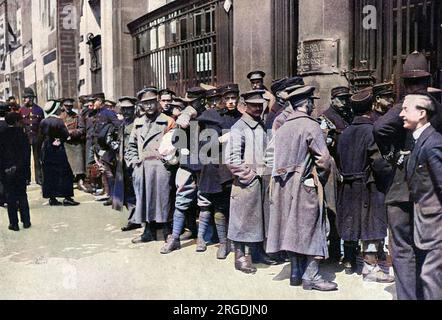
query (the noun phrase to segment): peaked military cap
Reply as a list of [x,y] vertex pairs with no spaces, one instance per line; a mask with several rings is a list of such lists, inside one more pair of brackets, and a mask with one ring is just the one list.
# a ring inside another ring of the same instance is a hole
[[355,114],[364,114],[371,111],[373,108],[374,97],[373,94],[373,88],[369,87],[355,94],[350,98],[352,109]]
[[280,80],[273,81],[273,83],[271,87],[271,90],[275,96],[280,92],[285,90],[286,88],[291,87],[297,85],[305,85],[303,78],[298,76],[295,76],[295,77],[279,79]]
[[244,99],[245,103],[259,104],[263,104],[269,101],[269,99],[263,96],[267,92],[264,90],[254,90],[242,94],[241,97]]
[[266,74],[265,72],[258,70],[257,71],[253,71],[248,74],[247,77],[250,81],[255,80],[263,80],[265,78]]
[[432,76],[428,71],[428,63],[426,58],[421,52],[415,51],[408,56],[403,67],[403,72],[401,76],[404,79],[409,79],[426,78]]
[[170,105],[174,107],[176,107],[182,110],[183,108],[184,110],[185,106],[183,99],[179,97],[175,97],[172,102],[167,105]]
[[389,95],[393,95],[394,93],[393,88],[393,84],[391,83],[382,83],[374,86],[373,87],[373,94],[374,98],[381,96]]
[[138,96],[138,100],[142,102],[143,101],[149,101],[158,99],[158,89],[155,87],[145,87],[144,89],[140,91],[137,95]]
[[137,100],[137,98],[135,97],[128,96],[124,96],[119,99],[120,104],[120,108],[128,108],[135,107]]
[[240,90],[239,89],[239,85],[237,84],[228,84],[224,86],[223,86],[221,90],[222,90],[222,94],[225,95],[229,93],[232,93],[239,94]]
[[218,97],[222,96],[223,90],[222,92],[222,88],[216,88],[208,90],[207,89],[206,96],[207,98],[211,98]]
[[205,98],[206,94],[207,91],[204,89],[200,87],[194,87],[187,90],[186,96],[183,100],[183,101],[188,103],[192,102],[201,98]]
[[299,85],[295,85],[295,86],[288,88],[282,93],[279,95],[282,99],[287,101],[288,100],[293,105],[291,106],[296,106],[301,102],[307,99],[319,99],[318,97],[314,96],[314,91],[315,93],[316,88],[312,86]]
[[351,97],[352,95],[349,88],[344,86],[340,86],[333,88],[331,92],[332,99],[334,99],[338,97]]

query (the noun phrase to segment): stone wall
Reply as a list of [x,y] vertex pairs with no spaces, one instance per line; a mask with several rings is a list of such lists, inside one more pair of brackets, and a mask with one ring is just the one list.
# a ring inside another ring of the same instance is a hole
[[347,80],[341,75],[341,71],[349,69],[349,63],[350,51],[349,47],[350,41],[350,29],[352,25],[352,19],[350,7],[350,0],[316,0],[312,1],[304,0],[300,0],[299,7],[299,41],[304,41],[314,39],[331,38],[339,40],[338,63],[337,67],[338,73],[329,75],[319,74],[305,77],[305,82],[318,88],[317,93],[321,99],[317,103],[317,112],[319,113],[329,106],[330,102],[330,94],[332,88],[340,85],[348,85]]

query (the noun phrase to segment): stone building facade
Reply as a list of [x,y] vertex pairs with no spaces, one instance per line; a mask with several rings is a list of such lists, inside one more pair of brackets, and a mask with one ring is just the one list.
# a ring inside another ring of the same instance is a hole
[[440,23],[442,16],[442,5],[440,1],[430,0],[407,1],[403,0],[241,0],[175,0],[149,10],[146,14],[128,25],[134,40],[134,68],[135,88],[139,89],[145,85],[154,85],[171,88],[182,94],[187,87],[204,83],[216,85],[231,81],[239,83],[242,90],[251,89],[245,75],[251,70],[260,69],[267,73],[266,85],[270,86],[272,80],[297,74],[305,77],[306,82],[317,87],[321,99],[318,104],[319,112],[328,106],[332,87],[348,84],[354,75],[353,70],[373,74],[376,82],[394,81],[399,96],[400,90],[400,69],[408,53],[417,50],[427,54],[433,75],[433,86],[440,87],[442,63],[442,27]]
[[[25,86],[34,87],[41,103],[51,98],[65,96],[76,96],[102,92],[110,99],[116,100],[123,95],[133,95],[145,85],[155,85],[162,88],[168,87],[183,95],[188,87],[204,83],[216,85],[232,82],[238,82],[242,91],[251,89],[245,75],[254,68],[267,72],[266,85],[270,87],[272,80],[297,74],[305,77],[306,82],[319,88],[319,111],[328,106],[331,87],[347,84],[354,68],[375,76],[377,82],[392,81],[396,84],[396,91],[400,94],[399,70],[407,54],[415,50],[424,51],[430,62],[434,87],[441,87],[442,51],[442,3],[436,0],[314,0],[45,0],[17,0],[6,2],[8,10],[0,4],[0,57],[4,66],[0,73],[0,97],[18,96]],[[371,29],[364,26],[369,17]],[[6,13],[11,27],[6,26]],[[10,50],[6,50],[8,39]]]

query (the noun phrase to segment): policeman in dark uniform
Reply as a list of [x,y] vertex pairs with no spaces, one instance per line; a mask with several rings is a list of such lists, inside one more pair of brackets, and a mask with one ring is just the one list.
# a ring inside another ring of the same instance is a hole
[[42,185],[42,173],[40,161],[41,146],[41,142],[39,142],[38,135],[41,121],[45,118],[44,112],[41,107],[35,104],[34,101],[36,97],[34,91],[30,88],[25,88],[24,93],[24,105],[20,109],[20,114],[22,117],[24,128],[27,135],[32,148],[36,181],[37,184]]
[[[392,237],[391,241],[392,249],[393,267],[395,272],[397,296],[399,300],[412,300],[421,299],[423,295],[421,286],[417,284],[416,265],[418,257],[413,237],[414,209],[406,179],[406,168],[413,144],[412,134],[404,128],[404,121],[400,117],[403,101],[397,104],[375,123],[375,138],[378,145],[385,158],[393,165],[394,171],[391,186],[386,196],[388,219]],[[427,94],[431,76],[428,70],[428,64],[424,55],[418,52],[414,52],[408,56],[403,68],[402,78],[406,94]]]
[[374,96],[373,110],[370,116],[375,123],[377,120],[388,112],[388,110],[392,108],[394,104],[394,98],[393,83],[381,83],[373,87],[373,98]]
[[[321,128],[326,136],[328,148],[335,162],[337,161],[337,148],[339,137],[342,133],[352,122],[353,118],[350,102],[351,93],[348,87],[340,86],[332,89],[331,94],[331,106],[318,118],[321,123]],[[329,248],[331,260],[340,261],[341,257],[341,240],[338,233],[336,225],[336,202],[338,182],[336,164],[333,162],[332,171],[329,180],[325,187],[325,193],[327,200],[327,214],[331,228],[329,236],[330,247]]]

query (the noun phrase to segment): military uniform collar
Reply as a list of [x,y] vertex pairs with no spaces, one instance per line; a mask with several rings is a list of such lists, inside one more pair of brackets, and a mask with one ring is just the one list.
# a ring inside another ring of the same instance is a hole
[[373,124],[373,119],[371,118],[366,117],[362,116],[356,116],[354,119],[352,124],[354,125],[369,124]]
[[[166,124],[168,123],[168,119],[169,117],[162,113],[160,113],[154,121],[151,122],[153,123],[162,124],[166,123]],[[134,124],[136,127],[143,126],[147,121],[147,117],[145,114],[143,117],[135,119]]]
[[257,121],[251,116],[247,113],[244,113],[242,117],[242,119],[251,129],[255,129],[261,124],[262,126],[262,122],[259,122]]
[[297,110],[293,110],[295,111],[289,115],[287,119],[287,121],[288,121],[300,118],[307,118],[319,123],[319,121],[311,116],[310,116],[306,113]]

